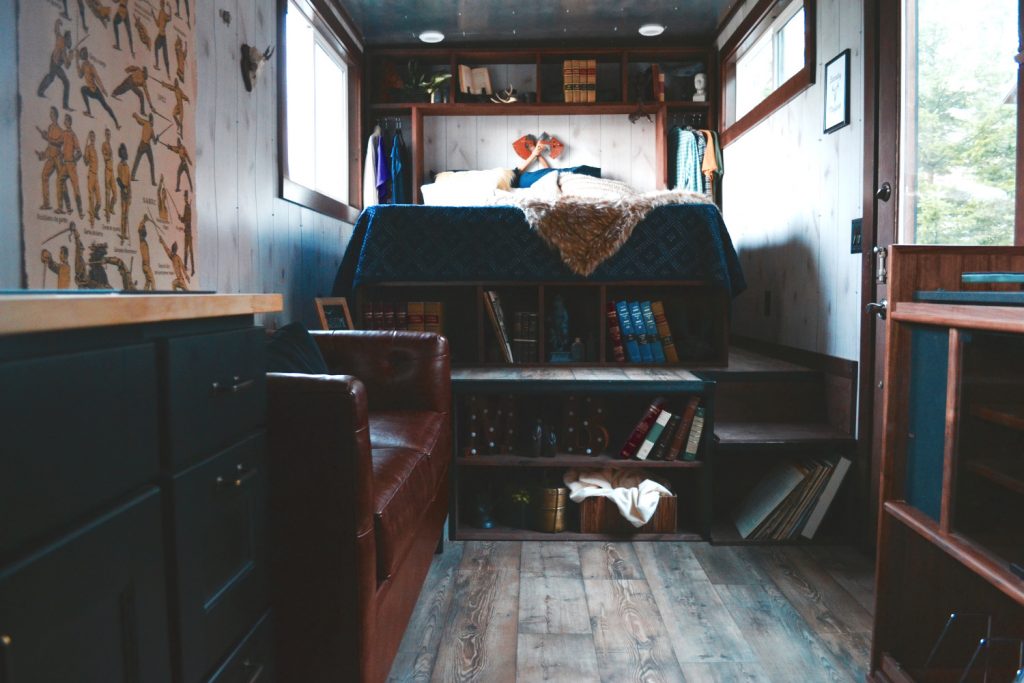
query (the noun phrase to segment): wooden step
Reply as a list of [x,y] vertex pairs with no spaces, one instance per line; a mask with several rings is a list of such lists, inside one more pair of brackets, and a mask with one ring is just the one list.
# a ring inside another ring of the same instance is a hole
[[745,452],[756,449],[776,449],[781,448],[802,449],[847,448],[855,442],[851,435],[845,433],[829,424],[820,422],[737,422],[717,420],[715,426],[715,434],[718,441],[716,446],[717,452],[725,452],[741,450]]

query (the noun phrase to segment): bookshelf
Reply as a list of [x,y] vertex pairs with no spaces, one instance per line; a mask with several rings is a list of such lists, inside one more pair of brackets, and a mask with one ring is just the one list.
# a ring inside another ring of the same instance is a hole
[[[687,369],[600,366],[572,367],[555,365],[544,367],[469,367],[452,369],[455,441],[449,531],[451,540],[623,540],[709,540],[711,527],[711,481],[714,458],[714,382],[701,379]],[[581,533],[577,504],[568,502],[566,530],[555,533],[539,531],[527,525],[510,525],[501,515],[501,500],[509,486],[525,490],[562,485],[562,473],[571,468],[647,471],[653,479],[665,481],[676,496],[676,528],[673,532]],[[704,410],[703,430],[695,460],[640,460],[619,458],[619,451],[655,396],[665,399],[665,410],[678,411],[696,396]],[[599,402],[603,407],[602,428],[607,430],[606,447],[591,455],[567,451],[564,435],[566,405],[577,400],[582,415],[587,415],[584,400]],[[470,453],[471,414],[479,414],[485,402],[491,406],[503,404],[513,406],[515,431],[499,454]],[[556,451],[549,456],[533,457],[530,435],[537,420],[559,435]],[[481,494],[495,507],[493,528],[482,528],[477,522]]]
[[[607,307],[610,301],[661,301],[679,359],[675,366],[692,368],[725,366],[728,362],[729,334],[729,294],[704,283],[680,281],[616,282],[571,281],[565,282],[521,282],[388,282],[361,286],[356,294],[356,319],[362,321],[367,311],[379,305],[401,306],[411,301],[438,301],[443,306],[443,324],[441,332],[449,338],[454,366],[508,366],[484,300],[485,292],[497,292],[510,332],[514,331],[515,315],[523,313],[536,314],[537,361],[522,363],[513,356],[515,364],[591,366],[621,365],[615,358],[608,330]],[[552,363],[548,332],[556,298],[562,301],[568,314],[568,336],[570,344],[578,338],[583,346],[582,361]],[[627,362],[625,367],[639,364]]]

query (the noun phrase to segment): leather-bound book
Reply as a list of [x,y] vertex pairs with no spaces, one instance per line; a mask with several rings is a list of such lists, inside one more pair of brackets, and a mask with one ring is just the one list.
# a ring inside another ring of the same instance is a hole
[[658,330],[650,301],[644,301],[640,303],[647,336],[654,363],[664,363],[666,360],[659,338]]
[[695,396],[690,398],[685,408],[682,413],[680,423],[664,457],[665,460],[673,461],[678,459],[688,436],[700,401],[699,397]]
[[407,303],[400,303],[395,305],[395,315],[396,329],[403,330],[409,330]]
[[625,351],[629,362],[639,363],[641,359],[637,338],[633,326],[628,302],[624,301],[620,301],[615,304],[618,319],[621,330]]
[[624,459],[629,459],[633,457],[639,449],[651,427],[654,423],[661,412],[664,402],[663,398],[659,397],[654,399],[639,422],[637,424],[624,445],[620,451],[620,457]]
[[666,362],[671,363],[679,363],[679,358],[666,317],[663,302],[659,300],[651,302],[651,308],[655,321],[658,335],[665,358]]
[[407,308],[409,329],[413,331],[424,331],[424,302],[413,301],[408,303]]
[[371,330],[374,329],[374,302],[366,302],[363,306],[363,329]]
[[611,343],[614,360],[620,363],[624,363],[626,359],[625,351],[623,345],[622,335],[615,303],[610,301],[607,304],[607,309],[606,313],[609,338]]
[[677,431],[682,419],[681,415],[675,414],[670,419],[654,446],[651,452],[648,456],[648,460],[664,460],[674,436]]
[[692,461],[697,459],[698,452],[704,425],[704,407],[698,407],[695,414],[687,441],[687,444],[683,456],[683,460]]
[[424,331],[442,334],[443,326],[443,307],[441,302],[431,301],[424,303]]
[[384,304],[383,321],[383,329],[392,330],[396,328],[395,304],[389,302]]

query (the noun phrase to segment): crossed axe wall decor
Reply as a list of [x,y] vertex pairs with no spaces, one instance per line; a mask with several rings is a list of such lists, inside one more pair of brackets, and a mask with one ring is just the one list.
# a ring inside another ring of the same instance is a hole
[[542,143],[548,150],[548,155],[553,159],[557,158],[564,152],[564,144],[554,137],[544,132],[539,137],[531,134],[525,135],[513,142],[512,145],[519,157],[523,159],[528,159],[533,152],[538,143]]

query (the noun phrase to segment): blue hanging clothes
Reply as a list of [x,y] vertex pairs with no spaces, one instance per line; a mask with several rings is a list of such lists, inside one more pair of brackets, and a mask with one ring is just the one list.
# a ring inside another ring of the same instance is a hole
[[670,131],[670,157],[672,161],[670,178],[673,189],[701,193],[705,192],[704,176],[702,170],[703,158],[707,143],[703,135],[697,134],[693,130],[676,127]]
[[376,155],[377,157],[377,170],[376,185],[379,203],[383,204],[390,203],[389,199],[391,195],[391,169],[390,162],[385,149],[384,135],[383,134],[378,138]]
[[408,204],[412,202],[409,193],[409,184],[406,175],[404,162],[406,150],[404,140],[400,129],[396,131],[393,141],[390,158],[390,168],[392,184],[392,195],[391,204]]

